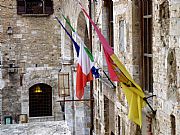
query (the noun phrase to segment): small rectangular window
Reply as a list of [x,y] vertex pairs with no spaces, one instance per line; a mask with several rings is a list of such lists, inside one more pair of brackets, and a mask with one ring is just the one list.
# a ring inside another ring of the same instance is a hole
[[40,15],[45,14],[49,15],[53,14],[53,1],[51,0],[17,0],[17,14],[22,15]]

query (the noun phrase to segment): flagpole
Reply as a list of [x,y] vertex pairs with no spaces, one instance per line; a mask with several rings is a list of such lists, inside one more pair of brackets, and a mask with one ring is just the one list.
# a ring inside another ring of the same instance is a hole
[[110,82],[112,85],[114,90],[116,87],[112,81],[111,81],[109,77],[103,69],[103,72]]
[[[91,114],[91,122],[90,135],[93,135],[94,126],[93,121],[93,81],[90,81],[90,100],[91,98],[90,102]],[[92,54],[92,26],[90,20],[89,22],[89,35],[90,39],[89,37],[90,41],[90,46],[91,48],[90,49]],[[91,6],[91,0],[89,0],[89,14],[92,19]]]

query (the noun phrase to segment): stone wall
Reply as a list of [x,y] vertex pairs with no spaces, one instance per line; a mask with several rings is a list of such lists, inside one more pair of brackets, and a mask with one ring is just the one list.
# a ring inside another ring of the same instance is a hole
[[[85,27],[89,28],[89,24],[87,20],[84,16],[76,0],[53,0],[54,14],[49,16],[40,15],[42,16],[21,15],[17,15],[16,0],[6,1],[0,0],[0,45],[3,62],[2,71],[2,78],[5,83],[5,87],[0,91],[0,114],[3,120],[4,116],[9,115],[13,117],[13,123],[18,122],[15,120],[19,114],[25,114],[29,115],[29,88],[39,83],[43,83],[52,87],[52,116],[45,117],[29,118],[29,122],[60,120],[62,120],[64,112],[63,112],[58,101],[64,99],[58,96],[58,73],[69,73],[70,85],[70,96],[66,98],[70,100],[76,96],[74,92],[76,87],[75,83],[76,71],[71,66],[76,66],[77,54],[74,50],[72,42],[65,32],[54,17],[54,15],[58,17],[69,32],[74,37],[69,27],[63,18],[61,12],[67,17],[74,28],[88,46],[89,41],[88,38],[88,29],[84,33]],[[72,107],[71,102],[65,104],[66,119],[72,130],[78,134],[82,133],[87,134],[89,133],[90,125],[90,113],[89,104],[78,102]],[[82,1],[82,3],[88,12],[88,1]],[[12,27],[13,33],[11,34],[7,34],[8,27]],[[89,85],[85,93],[86,94],[85,98],[89,98]],[[9,69],[10,64],[14,63],[15,68]],[[1,98],[2,93],[2,100]]]
[[[154,2],[154,38],[155,36],[154,41],[153,47],[154,53],[154,93],[156,94],[155,103],[155,108],[157,109],[157,113],[156,118],[154,124],[154,133],[157,134],[174,134],[173,132],[173,131],[177,132],[175,134],[179,134],[180,130],[178,126],[180,120],[179,117],[179,54],[179,29],[178,31],[179,25],[179,9],[180,5],[179,1],[175,0],[176,1],[170,1],[164,0],[162,1],[158,1]],[[175,128],[172,124],[173,122],[171,118],[172,114],[175,118]]]
[[[153,22],[152,28],[153,32],[152,38],[153,40],[152,44],[153,50],[153,94],[156,95],[153,100],[149,99],[149,101],[153,109],[157,111],[155,116],[152,115],[152,111],[147,106],[143,111],[143,125],[141,130],[137,126],[130,122],[127,117],[128,113],[128,106],[124,95],[121,91],[121,89],[117,84],[116,93],[112,96],[107,96],[114,90],[109,87],[104,87],[108,84],[101,80],[96,80],[95,85],[95,97],[96,101],[95,114],[95,132],[105,134],[105,131],[111,130],[107,124],[108,124],[106,116],[99,114],[102,110],[103,113],[105,108],[100,107],[100,102],[105,100],[103,94],[110,100],[113,96],[114,110],[109,110],[115,113],[115,134],[122,134],[154,134],[158,135],[163,134],[179,134],[179,129],[178,125],[180,120],[179,117],[179,55],[179,10],[180,4],[178,0],[169,1],[165,0],[153,1],[152,10],[153,14],[152,18]],[[142,63],[141,46],[142,46],[141,31],[141,22],[140,1],[132,0],[134,1],[127,0],[125,1],[113,0],[113,7],[114,17],[113,21],[114,25],[114,50],[116,54],[125,66],[136,82],[142,87],[142,71],[141,67]],[[103,2],[99,1],[95,4],[95,14],[94,19],[97,25],[102,31],[103,35],[107,38],[108,32],[106,28],[108,27],[107,20],[107,16],[103,7]],[[106,70],[106,68],[101,47],[94,47],[95,51],[95,56],[97,56],[97,63]],[[94,32],[94,44],[100,45],[96,34]],[[102,86],[98,84],[102,81]],[[101,92],[101,86],[103,88],[103,92]],[[105,101],[101,103],[105,105]],[[119,124],[118,118],[121,122]],[[149,97],[149,94],[145,95]]]
[[[2,77],[5,82],[5,86],[2,90],[2,116],[8,115],[12,116],[14,121],[18,115],[22,113],[29,114],[29,109],[28,107],[29,103],[29,99],[28,97],[29,93],[29,89],[32,85],[37,84],[41,82],[49,84],[53,89],[53,95],[54,93],[53,102],[53,106],[55,110],[53,108],[53,114],[59,113],[61,108],[57,105],[56,100],[58,99],[57,84],[57,75],[58,73],[61,54],[61,45],[60,27],[58,23],[54,20],[53,16],[29,16],[17,15],[16,0],[10,1],[1,1],[0,4],[1,4],[0,11],[1,12],[0,25],[1,29],[0,34],[0,38],[2,57]],[[11,34],[7,34],[8,27],[12,27],[13,33]],[[7,68],[13,63],[15,68]],[[54,6],[54,13],[56,13],[57,6]],[[54,5],[58,2],[55,0]],[[53,71],[54,67],[56,69]]]

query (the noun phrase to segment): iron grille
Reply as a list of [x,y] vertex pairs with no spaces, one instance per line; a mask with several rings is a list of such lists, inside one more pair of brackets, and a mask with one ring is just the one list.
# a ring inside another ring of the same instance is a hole
[[52,87],[48,85],[44,84],[37,84],[33,86],[29,89],[29,116],[32,117],[50,116],[52,116]]

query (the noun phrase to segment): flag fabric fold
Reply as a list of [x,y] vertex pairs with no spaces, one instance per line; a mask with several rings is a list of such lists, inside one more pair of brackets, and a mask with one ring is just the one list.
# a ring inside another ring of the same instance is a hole
[[[79,36],[76,32],[74,28],[72,26],[68,19],[62,14],[62,15],[66,22],[68,24],[76,38],[81,42],[79,43],[83,43],[84,47],[85,50],[92,62],[93,60],[94,62],[94,58],[92,54],[86,46]],[[95,78],[99,78],[100,76],[99,72],[97,71],[99,71],[94,65],[91,69],[92,73],[93,74]],[[79,51],[77,51],[78,56],[79,55]]]
[[83,7],[81,3],[79,3],[80,6],[82,10],[85,15],[89,20],[94,28],[98,36],[100,41],[102,44],[106,60],[110,77],[113,81],[117,81],[120,82],[122,89],[126,97],[128,103],[129,109],[129,113],[128,115],[129,119],[137,124],[141,127],[142,125],[142,109],[145,105],[145,101],[143,99],[145,96],[144,92],[142,90],[139,85],[135,83],[135,82],[132,78],[129,73],[126,69],[124,65],[122,64],[118,58],[114,53],[113,49],[109,46],[109,44],[105,38],[92,20],[87,13]]
[[80,48],[78,62],[77,70],[76,85],[76,95],[78,99],[81,99],[84,94],[84,87],[85,87],[87,82],[93,80],[91,69],[93,64],[89,59],[89,58],[84,48],[83,44],[80,44]]
[[[74,29],[73,29],[71,25],[70,27],[75,34],[78,39],[80,43],[80,45],[77,44],[77,43],[70,34],[65,28],[61,22],[57,17],[55,17],[65,31],[68,36],[69,36],[73,43],[77,53],[78,59],[77,71],[76,82],[76,96],[79,100],[80,99],[83,97],[84,93],[84,88],[86,85],[86,83],[92,80],[93,80],[92,71],[91,73],[91,68],[92,68],[94,64],[94,60],[92,55],[88,49],[84,44],[83,42],[77,34],[76,34]],[[63,16],[67,23],[68,20]],[[69,21],[68,24],[70,25]]]
[[76,42],[71,35],[66,29],[58,18],[59,17],[55,17],[55,18],[59,23],[65,31],[68,36],[69,36],[73,43],[76,51],[77,52],[77,56],[78,58],[80,48],[78,44]]

